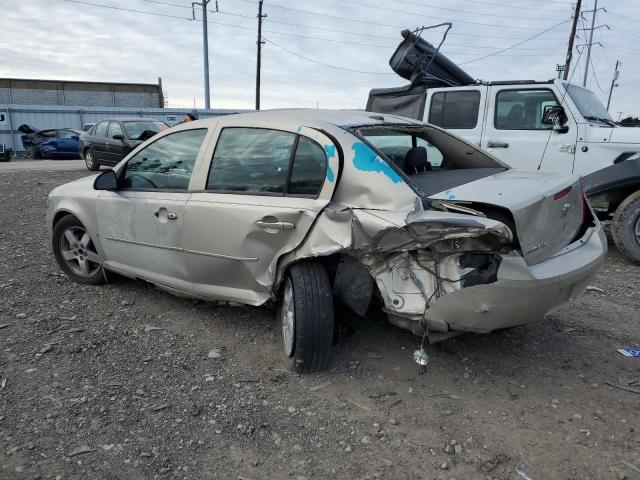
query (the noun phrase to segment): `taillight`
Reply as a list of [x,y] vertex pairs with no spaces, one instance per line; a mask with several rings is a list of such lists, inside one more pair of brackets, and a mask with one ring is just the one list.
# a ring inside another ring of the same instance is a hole
[[553,196],[554,200],[559,200],[569,195],[572,190],[572,187],[570,186],[558,192]]

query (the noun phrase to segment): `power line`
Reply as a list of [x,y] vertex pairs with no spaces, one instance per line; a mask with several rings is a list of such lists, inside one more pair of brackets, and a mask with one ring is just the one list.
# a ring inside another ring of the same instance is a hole
[[62,0],[66,2],[97,7],[105,8],[115,10],[124,11],[132,13],[136,13],[149,15],[163,17],[193,21],[193,19],[189,17],[184,17],[175,15],[167,14],[131,9],[127,8],[101,4],[94,3],[85,1],[75,0]]
[[[498,6],[502,8],[509,8],[520,9],[533,10],[547,12],[564,12],[564,10],[554,9],[549,9],[534,7],[519,5],[512,5],[501,3],[487,1],[477,0],[465,0],[476,4],[483,4],[487,5]],[[432,5],[423,4],[418,2],[406,0],[395,0],[396,2],[420,6],[432,6]],[[473,14],[480,15],[486,15],[493,16],[493,14],[486,14],[479,12],[473,12]],[[559,4],[564,2],[559,2],[555,0],[550,0],[549,3]],[[569,3],[564,4],[568,7],[570,7]],[[437,7],[433,6],[435,8],[443,8],[441,7]]]
[[[342,0],[343,3],[347,3],[367,7],[372,7],[381,10],[424,18],[431,18],[439,20],[445,20],[449,21],[450,17],[442,17],[430,15],[424,15],[417,12],[410,11],[412,12],[391,8],[383,7],[373,4],[365,3],[354,0]],[[537,30],[537,27],[511,26],[487,23],[479,22],[457,19],[456,22],[459,23],[470,24],[474,25],[485,26],[523,30]],[[537,20],[536,18],[531,20]]]
[[[397,2],[416,6],[434,8],[440,10],[473,15],[487,16],[497,18],[505,18],[509,19],[522,20],[523,16],[504,15],[494,12],[490,13],[476,12],[468,10],[445,7],[441,7],[433,4],[416,2],[407,0],[394,0]],[[528,20],[546,21],[546,18],[533,18]],[[544,10],[547,12],[555,11],[560,12],[564,10]],[[347,0],[342,0],[348,3],[354,3]],[[416,12],[408,12],[406,13],[419,14]],[[375,6],[377,8],[383,8]]]
[[[336,19],[343,21],[347,21],[369,25],[394,28],[401,30],[407,28],[407,25],[401,25],[378,22],[357,18],[353,18],[335,15],[281,5],[269,3],[264,4],[269,7],[302,13]],[[469,36],[477,38],[492,38],[515,39],[518,37],[499,35],[477,34],[461,34],[452,32],[448,35]],[[257,0],[239,0],[244,2],[257,5]]]
[[493,56],[498,55],[504,52],[515,48],[542,35],[547,32],[556,28],[559,26],[569,22],[571,19],[567,19],[550,27],[545,30],[534,35],[520,42],[493,53],[474,59],[461,63],[459,65],[463,65],[482,60]]
[[292,55],[305,60],[309,62],[313,63],[329,68],[356,73],[366,74],[381,75],[395,75],[395,72],[382,72],[366,71],[346,68],[321,62],[299,54],[280,45],[270,40],[263,36],[264,41],[271,44]]

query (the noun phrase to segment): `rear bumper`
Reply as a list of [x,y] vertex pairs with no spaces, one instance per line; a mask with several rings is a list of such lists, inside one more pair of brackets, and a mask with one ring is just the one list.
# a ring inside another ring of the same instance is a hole
[[528,266],[520,255],[504,255],[499,269],[497,282],[464,288],[448,294],[435,301],[425,314],[429,324],[447,325],[449,331],[485,333],[493,330],[521,325],[541,319],[548,313],[577,297],[585,288],[589,279],[596,271],[603,261],[607,250],[607,240],[600,223],[586,231],[583,237],[548,259],[532,266]]

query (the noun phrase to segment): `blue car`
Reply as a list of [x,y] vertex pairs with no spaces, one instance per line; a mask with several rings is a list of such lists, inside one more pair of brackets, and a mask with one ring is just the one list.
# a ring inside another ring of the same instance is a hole
[[27,124],[23,124],[17,129],[22,133],[21,140],[26,153],[27,158],[79,158],[79,137],[82,132],[70,128],[58,129],[37,130]]

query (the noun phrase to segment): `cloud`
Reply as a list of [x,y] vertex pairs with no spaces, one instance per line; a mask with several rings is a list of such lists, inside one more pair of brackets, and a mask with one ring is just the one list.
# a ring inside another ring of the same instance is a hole
[[[168,18],[51,0],[25,0],[3,9],[3,41],[0,45],[0,76],[81,80],[153,83],[161,76],[171,106],[203,105],[202,23],[191,20],[190,1],[170,0],[184,8],[139,0],[91,0],[96,3],[180,17]],[[290,51],[318,62],[363,71],[390,72],[388,61],[400,39],[400,26],[413,27],[449,19],[455,24],[443,48],[454,62],[462,63],[511,45],[571,16],[571,4],[561,0],[556,3],[518,0],[523,9],[511,6],[509,0],[457,0],[443,3],[432,0],[335,0],[286,2],[282,0],[268,0],[265,6],[264,36]],[[312,63],[268,43],[263,46],[262,108],[298,107],[363,108],[370,88],[402,85],[407,82],[395,75],[377,75],[349,72]],[[217,0],[222,13],[209,13],[209,39],[212,107],[217,108],[253,108],[255,96],[256,20],[257,6],[253,0]],[[599,5],[611,3],[612,15],[600,11],[598,24],[607,22],[614,29],[597,31],[594,39],[603,43],[604,47],[594,46],[592,52],[595,75],[590,75],[588,85],[605,102],[616,58],[624,61],[619,86],[615,91],[611,111],[638,115],[640,95],[634,87],[640,72],[635,60],[640,51],[635,49],[633,6],[601,0]],[[563,63],[570,24],[566,23],[517,49],[463,66],[472,76],[486,80],[523,79],[546,80],[555,76],[555,65]],[[584,54],[573,77],[573,83],[581,83]],[[292,11],[275,5],[322,13],[327,16]],[[426,37],[436,44],[441,37],[429,31]],[[358,33],[352,34],[333,32],[324,29]],[[586,1],[585,10],[591,9],[591,1]]]

